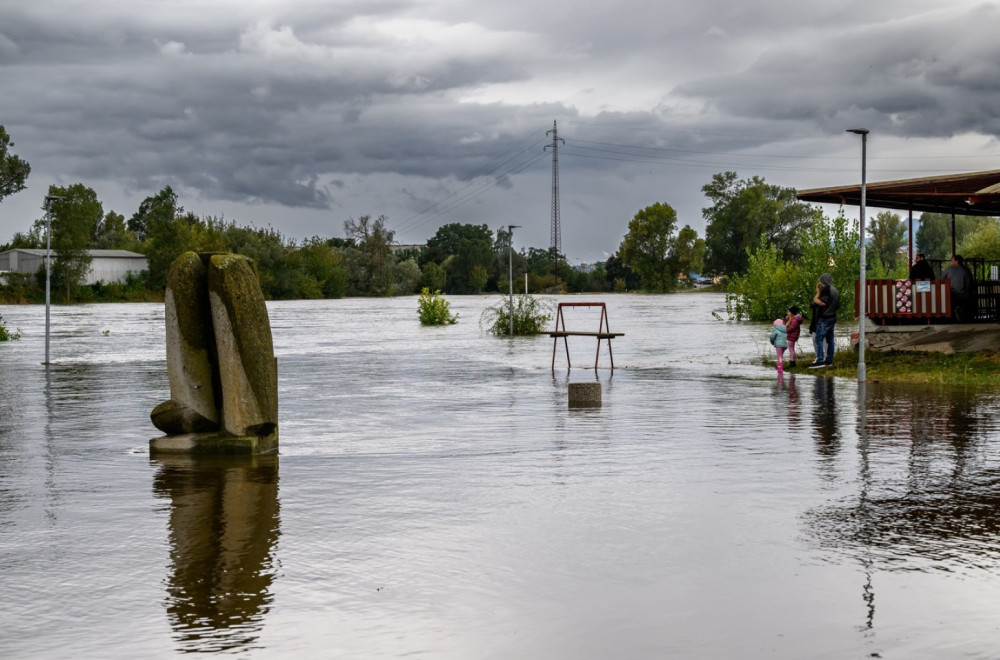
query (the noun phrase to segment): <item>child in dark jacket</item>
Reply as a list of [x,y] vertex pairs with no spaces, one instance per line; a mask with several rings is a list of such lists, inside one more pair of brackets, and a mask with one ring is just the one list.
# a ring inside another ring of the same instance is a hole
[[800,309],[794,305],[788,308],[784,323],[786,330],[790,367],[796,367],[796,358],[795,345],[800,335],[800,331],[804,318]]

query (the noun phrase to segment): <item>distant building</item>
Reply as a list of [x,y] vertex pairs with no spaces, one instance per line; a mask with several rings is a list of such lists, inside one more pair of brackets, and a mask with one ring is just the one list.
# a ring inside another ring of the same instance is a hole
[[[129,273],[137,275],[149,268],[147,256],[124,250],[87,250],[93,260],[83,284],[93,284],[101,281],[106,284],[124,282]],[[0,273],[9,272],[13,273],[34,274],[44,265],[46,252],[44,249],[12,249],[0,253]],[[52,250],[53,263],[57,256],[57,251]]]
[[391,251],[395,254],[412,250],[415,250],[419,252],[423,250],[426,246],[425,244],[394,244],[390,246]]

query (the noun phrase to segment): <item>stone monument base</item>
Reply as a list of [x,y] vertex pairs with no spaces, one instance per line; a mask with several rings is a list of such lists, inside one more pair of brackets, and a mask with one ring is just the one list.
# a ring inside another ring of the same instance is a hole
[[276,429],[272,434],[261,436],[237,436],[220,431],[169,435],[151,439],[149,447],[151,455],[158,454],[258,454],[276,451],[278,447],[278,433]]

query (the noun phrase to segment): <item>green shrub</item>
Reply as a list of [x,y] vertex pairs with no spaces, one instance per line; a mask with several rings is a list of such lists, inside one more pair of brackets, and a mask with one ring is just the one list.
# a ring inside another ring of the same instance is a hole
[[3,321],[2,315],[0,315],[0,342],[20,339],[21,333],[19,329],[12,332],[7,329]]
[[450,310],[450,305],[447,300],[443,297],[440,290],[436,290],[432,293],[428,288],[423,288],[420,294],[418,304],[418,314],[422,325],[443,325],[456,323],[458,319],[458,315],[451,315]]
[[[784,260],[777,249],[764,236],[758,249],[748,251],[748,262],[746,270],[729,278],[726,296],[727,315],[736,320],[767,321],[784,316],[787,306],[794,304],[803,309],[807,315],[820,276],[827,271],[832,274],[833,282],[840,293],[838,319],[847,320],[854,318],[854,285],[859,273],[859,234],[857,222],[847,219],[841,211],[835,219],[818,218],[799,233],[801,256],[795,260]],[[892,277],[891,272],[880,266],[868,269],[867,278]]]
[[[532,335],[546,332],[545,326],[553,317],[553,304],[551,300],[536,298],[528,294],[521,294],[514,297],[513,312],[513,335]],[[486,307],[481,315],[480,326],[492,334],[500,336],[510,334],[511,325],[510,300],[505,297],[494,304]]]

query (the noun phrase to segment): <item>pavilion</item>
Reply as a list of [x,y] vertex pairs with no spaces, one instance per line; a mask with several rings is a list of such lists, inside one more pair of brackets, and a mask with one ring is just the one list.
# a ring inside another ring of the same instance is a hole
[[[883,347],[941,350],[975,350],[981,348],[1000,348],[1000,334],[995,330],[1000,310],[1000,283],[981,277],[978,283],[978,313],[975,320],[990,322],[990,327],[962,325],[930,325],[949,321],[951,316],[950,288],[946,281],[935,281],[912,287],[906,282],[868,280],[867,329],[881,323],[885,331],[895,331],[896,339],[869,337],[870,344],[881,343]],[[951,216],[952,255],[956,254],[955,235],[955,216],[1000,216],[1000,169],[975,172],[866,183],[866,207],[906,211],[908,222],[908,263],[913,264],[913,212],[932,212]],[[797,191],[798,199],[806,202],[861,206],[861,184],[848,185]],[[918,333],[912,324],[908,333],[905,326],[914,323],[927,324]],[[910,305],[900,308],[901,298]]]
[[[913,263],[913,211],[952,215],[952,254],[955,254],[955,215],[980,216],[1000,216],[1000,169],[969,173],[945,175],[879,182],[866,183],[866,206],[871,207],[907,211],[909,231],[909,262]],[[796,193],[800,200],[808,202],[861,206],[861,184],[803,190]]]

